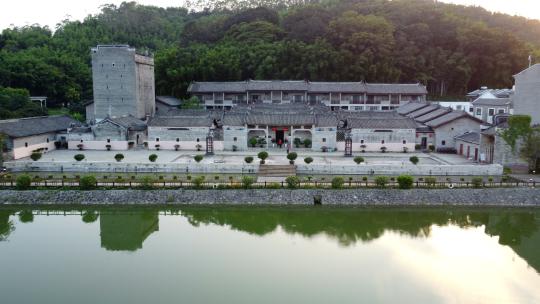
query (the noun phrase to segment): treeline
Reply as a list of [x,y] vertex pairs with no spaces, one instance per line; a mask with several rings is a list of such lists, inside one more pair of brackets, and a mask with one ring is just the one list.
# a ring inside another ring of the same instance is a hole
[[438,3],[432,0],[237,0],[193,1],[185,8],[162,8],[126,3],[104,6],[99,14],[87,17],[84,21],[62,21],[55,30],[34,26],[4,30],[0,36],[0,87],[25,88],[33,95],[49,96],[49,105],[69,105],[73,111],[82,111],[82,102],[92,99],[90,56],[89,48],[98,44],[117,43],[128,44],[155,54],[157,93],[184,97],[190,81],[265,79],[304,79],[317,81],[420,82],[426,85],[433,96],[459,96],[482,85],[493,87],[510,87],[513,83],[512,75],[527,67],[529,53],[540,58],[540,22],[501,14],[492,14],[482,9]]

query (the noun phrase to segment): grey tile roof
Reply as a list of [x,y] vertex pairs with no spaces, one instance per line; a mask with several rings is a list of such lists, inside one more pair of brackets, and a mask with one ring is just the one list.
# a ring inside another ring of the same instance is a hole
[[180,104],[181,106],[182,101],[174,97],[170,96],[156,96],[156,102],[159,102],[166,105],[173,107],[178,107]]
[[184,117],[168,117],[163,116],[159,117],[155,117],[150,120],[147,127],[166,127],[170,128],[181,127],[185,128],[192,127],[211,127],[213,124],[213,119],[207,116],[205,117],[183,116]]
[[367,91],[365,84],[361,82],[309,82],[309,92],[316,93],[328,93],[333,92],[354,93],[363,93]]
[[481,96],[483,94],[488,92],[499,98],[507,98],[511,96],[515,90],[511,89],[479,89],[468,93],[467,96],[472,98]]
[[416,124],[414,120],[409,118],[403,117],[398,118],[387,119],[369,118],[349,118],[347,121],[347,127],[355,129],[416,129]]
[[426,114],[436,110],[440,108],[440,106],[436,105],[429,105],[429,106],[421,108],[406,115],[408,117],[414,118],[419,117]]
[[246,124],[246,118],[247,114],[237,113],[225,113],[223,117],[223,121],[222,122],[224,126],[242,126]]
[[397,109],[397,113],[401,114],[402,115],[406,115],[423,108],[427,107],[430,104],[426,103],[414,102],[410,102],[401,106]]
[[479,98],[471,103],[475,106],[494,106],[503,107],[510,106],[511,102],[511,98]]
[[455,137],[455,139],[475,144],[480,144],[480,133],[476,132],[469,132]]
[[192,94],[203,93],[221,92],[238,93],[244,93],[247,91],[295,91],[317,93],[328,93],[332,92],[380,94],[400,94],[423,95],[427,94],[426,87],[420,84],[369,84],[361,82],[314,82],[290,80],[286,81],[280,80],[249,80],[247,81],[225,82],[194,82],[188,87],[188,92]]
[[374,84],[366,83],[367,94],[403,94],[420,95],[427,94],[427,90],[426,87],[420,84]]
[[316,117],[316,121],[315,125],[318,127],[337,127],[338,125],[338,119],[337,117],[333,115],[329,115],[317,114]]
[[311,125],[315,124],[315,116],[310,114],[263,114],[255,113],[247,116],[246,119],[246,123],[250,125],[277,125],[288,126]]
[[113,117],[107,118],[98,123],[98,124],[106,121],[110,121],[127,129],[128,129],[136,131],[145,131],[147,126],[145,122],[130,115],[126,116],[118,117]]
[[5,134],[10,137],[14,138],[31,136],[48,133],[64,131],[73,126],[80,125],[79,122],[66,115],[60,115],[58,116],[49,116],[25,118],[18,119],[4,120],[0,121],[0,133]]
[[415,118],[415,119],[417,122],[424,123],[437,118],[446,114],[453,111],[451,110],[453,109],[445,108],[444,107],[436,110],[423,115]]
[[425,123],[428,127],[429,126],[433,128],[436,128],[456,120],[461,118],[465,118],[470,119],[476,121],[480,124],[482,124],[482,121],[470,115],[463,111],[452,111],[447,114],[437,118],[429,121]]

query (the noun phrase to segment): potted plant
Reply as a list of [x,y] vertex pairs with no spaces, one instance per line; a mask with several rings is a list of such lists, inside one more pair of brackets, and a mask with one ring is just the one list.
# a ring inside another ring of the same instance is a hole
[[380,148],[380,149],[382,153],[386,153],[387,149],[388,148],[384,146]]
[[107,144],[106,147],[107,151],[110,151],[112,147],[110,144]]
[[309,164],[313,162],[313,158],[311,157],[306,157],[305,159],[304,157],[304,162],[307,164]]
[[235,145],[232,146],[232,151],[235,152],[238,150],[238,147]]
[[408,147],[403,147],[403,153],[407,153],[408,151]]
[[303,143],[306,149],[307,148],[311,148],[312,141],[309,139],[305,139]]
[[292,165],[294,165],[295,160],[297,157],[298,156],[296,152],[292,152],[287,155],[287,159],[289,159],[289,163]]
[[84,145],[81,143],[77,145],[77,147],[79,150],[83,150]]
[[197,151],[201,151],[202,147],[202,145],[198,144],[196,146]]
[[159,152],[160,148],[160,144],[156,144],[155,146],[156,150],[158,150]]
[[294,141],[293,141],[296,148],[299,148],[302,143],[301,139],[299,138],[294,138]]
[[76,154],[75,156],[74,154],[74,159],[78,162],[82,161],[85,157],[85,155],[83,154]]
[[322,147],[321,148],[322,152],[327,152],[328,151],[328,147],[324,146]]
[[254,148],[255,148],[258,142],[257,138],[253,137],[250,139],[249,140],[249,144]]
[[365,153],[365,149],[367,148],[367,145],[363,144],[359,147],[363,150],[360,151],[363,153]]
[[260,164],[265,164],[265,160],[267,159],[269,155],[268,156],[268,152],[264,151],[260,152],[259,151],[258,155],[257,155],[260,160]]
[[149,160],[152,162],[155,162],[157,160],[158,156],[156,154],[152,154],[149,156]]
[[354,158],[354,162],[359,165],[360,164],[364,162],[365,161],[363,157],[359,156],[358,156]]
[[118,154],[116,154],[115,157],[114,157],[117,162],[121,162],[124,158],[124,155],[120,153]]
[[249,156],[248,156],[244,158],[245,162],[249,164],[251,164],[253,161],[254,160],[253,157]]
[[181,145],[177,144],[174,146],[175,150],[175,151],[179,151],[180,146]]
[[198,163],[199,163],[203,160],[204,156],[202,155],[196,155],[195,157],[194,155],[194,160]]

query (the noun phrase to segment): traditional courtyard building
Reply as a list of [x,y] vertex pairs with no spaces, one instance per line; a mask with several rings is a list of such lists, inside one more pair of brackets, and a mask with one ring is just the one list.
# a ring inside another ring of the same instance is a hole
[[0,121],[0,135],[4,138],[3,142],[3,152],[4,160],[18,159],[30,156],[35,151],[45,152],[54,150],[62,145],[66,140],[66,136],[65,132],[70,128],[79,124],[79,122],[65,115],[59,116],[51,116],[24,118],[5,120]]
[[512,113],[512,99],[509,97],[497,97],[493,94],[487,91],[471,103],[474,109],[474,116],[490,124],[494,123],[494,117],[497,115]]
[[72,128],[67,131],[68,149],[89,150],[127,150],[136,146],[140,146],[146,141],[146,132],[147,126],[145,122],[130,115],[119,117],[107,117],[94,125]]
[[192,82],[188,89],[188,93],[199,98],[207,109],[230,109],[236,105],[260,103],[283,104],[294,103],[323,104],[334,110],[371,111],[379,111],[392,110],[411,101],[425,101],[427,93],[426,87],[420,84],[373,84],[361,82],[321,82],[299,81],[288,81],[274,80],[270,81],[254,80],[226,82]]
[[417,124],[416,133],[416,147],[420,149],[427,149],[431,147],[434,150],[441,152],[453,153],[458,151],[456,144],[455,138],[471,132],[479,133],[485,123],[481,120],[470,115],[464,111],[456,111],[450,108],[443,107],[437,104],[433,104],[417,102],[414,102],[401,106],[396,112],[402,115],[414,119]]

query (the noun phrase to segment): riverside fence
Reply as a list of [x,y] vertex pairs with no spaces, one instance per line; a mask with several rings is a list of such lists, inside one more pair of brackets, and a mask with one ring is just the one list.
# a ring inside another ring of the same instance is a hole
[[[314,188],[330,189],[365,188],[399,188],[399,183],[396,181],[389,181],[383,185],[379,184],[374,181],[346,181],[337,187],[330,182],[308,181],[302,181],[295,185],[289,185],[286,181],[276,182],[265,182],[243,183],[238,181],[222,182],[214,182],[206,181],[202,182],[190,181],[138,181],[113,180],[111,181],[96,181],[95,188],[112,189],[179,189],[183,188],[190,189],[239,189],[243,188],[256,189],[303,188],[307,189]],[[411,188],[425,188],[441,189],[445,188],[449,189],[458,188],[505,188],[528,187],[537,187],[536,181],[525,182],[521,181],[502,181],[496,182],[484,181],[480,182],[466,181],[451,182],[445,181],[429,182],[416,180],[412,183]],[[61,189],[80,188],[79,180],[42,180],[30,182],[30,188],[57,188]],[[16,188],[17,184],[16,180],[0,181],[0,188]]]

